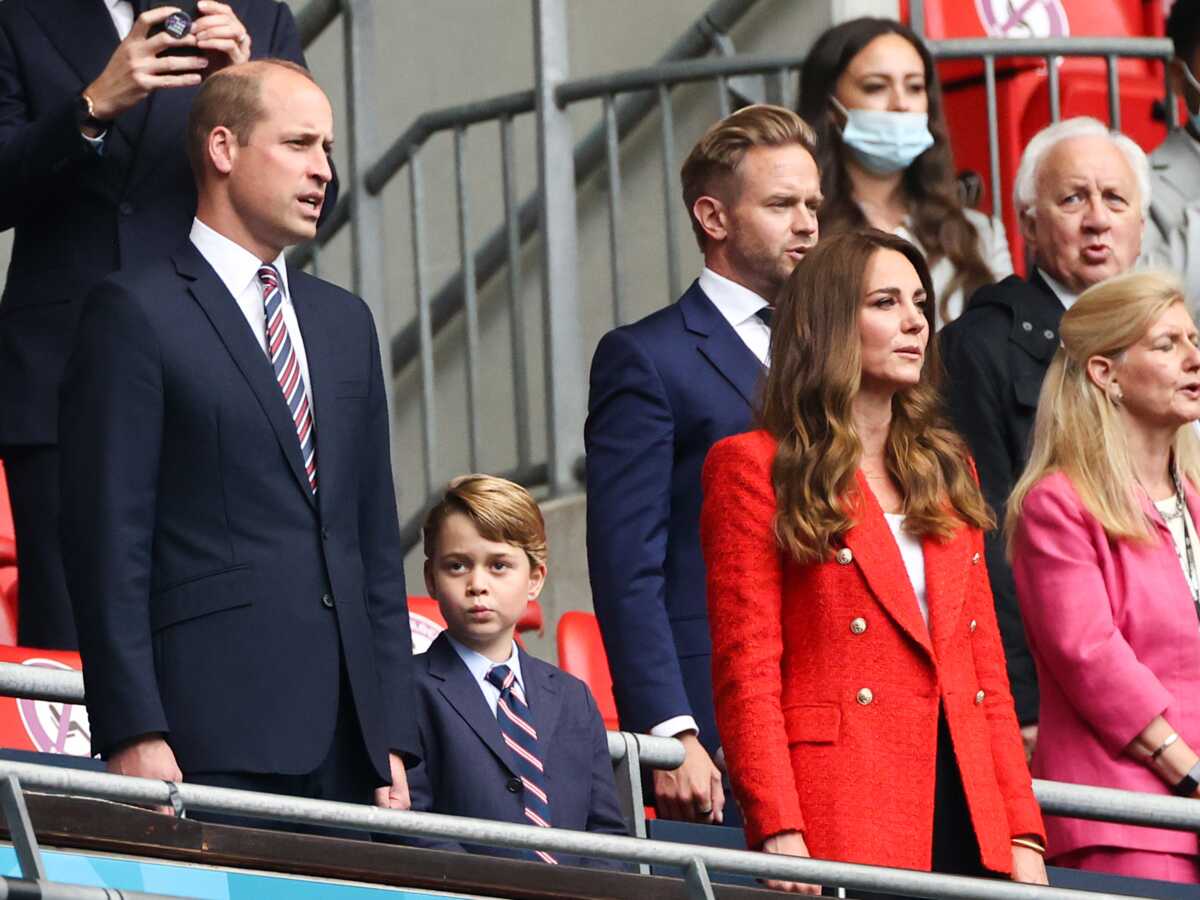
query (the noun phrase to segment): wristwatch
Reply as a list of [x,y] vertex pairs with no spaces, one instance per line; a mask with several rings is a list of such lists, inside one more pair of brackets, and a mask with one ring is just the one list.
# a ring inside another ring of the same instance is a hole
[[111,124],[107,121],[101,120],[94,115],[94,106],[90,97],[85,93],[81,93],[76,100],[76,117],[80,128],[91,128],[101,132],[106,131]]
[[1172,792],[1179,796],[1189,796],[1196,792],[1197,788],[1200,788],[1200,762],[1197,762],[1188,773],[1172,788]]

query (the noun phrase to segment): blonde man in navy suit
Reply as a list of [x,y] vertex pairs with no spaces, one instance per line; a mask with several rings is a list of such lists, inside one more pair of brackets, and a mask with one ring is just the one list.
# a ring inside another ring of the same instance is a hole
[[[413,810],[622,835],[628,834],[618,807],[604,724],[585,683],[526,653],[514,640],[514,628],[529,601],[539,597],[547,573],[545,525],[537,504],[525,489],[503,478],[468,474],[451,482],[442,500],[429,512],[424,525],[425,575],[428,592],[437,600],[448,627],[416,663],[417,704],[422,763],[409,774]],[[423,841],[426,846],[558,863],[617,866],[610,862],[540,852]]]

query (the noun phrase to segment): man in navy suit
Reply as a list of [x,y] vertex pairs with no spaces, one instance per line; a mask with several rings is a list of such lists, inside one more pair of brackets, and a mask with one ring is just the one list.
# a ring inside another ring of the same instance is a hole
[[331,173],[332,112],[327,99],[305,70],[289,61],[257,61],[227,69],[208,78],[190,110],[187,140],[200,198],[189,241],[173,253],[109,277],[88,297],[63,390],[61,432],[64,560],[79,631],[93,744],[112,772],[349,801],[408,807],[405,763],[416,760],[407,604],[389,453],[388,419],[377,334],[361,299],[284,264],[284,247],[313,237]]
[[[186,238],[197,200],[182,137],[187,113],[203,71],[255,57],[281,57],[303,63],[299,34],[287,5],[276,0],[200,0],[192,33],[178,41],[166,33],[149,38],[148,31],[175,10],[165,7],[142,12],[146,0],[4,0],[0,5],[0,228],[16,230],[0,312],[0,447],[9,481],[20,569],[19,640],[25,646],[75,648],[75,629],[63,575],[58,532],[59,493],[57,435],[59,391],[85,296],[106,274],[141,260],[164,256]],[[202,51],[209,57],[160,57],[156,55],[169,45]]]
[[[537,504],[524,488],[502,478],[471,474],[455,480],[427,516],[424,528],[426,583],[448,626],[416,663],[417,703],[422,763],[411,772],[412,809],[518,823],[627,835],[617,802],[605,728],[592,694],[582,681],[526,653],[514,640],[514,627],[529,602],[540,594],[547,572],[545,524]],[[444,841],[418,840],[417,845],[560,863],[623,867],[616,862]]]
[[588,419],[586,425],[589,570],[595,610],[601,627],[623,729],[682,739],[687,759],[677,771],[653,773],[656,805],[661,817],[704,822],[722,822],[724,803],[710,673],[711,648],[699,530],[701,466],[712,443],[749,428],[758,381],[768,361],[770,303],[799,260],[817,239],[820,183],[812,131],[796,114],[780,107],[758,105],[742,109],[713,126],[697,144],[681,168],[683,196],[706,265],[680,301],[633,324],[615,329],[601,340],[592,362]]

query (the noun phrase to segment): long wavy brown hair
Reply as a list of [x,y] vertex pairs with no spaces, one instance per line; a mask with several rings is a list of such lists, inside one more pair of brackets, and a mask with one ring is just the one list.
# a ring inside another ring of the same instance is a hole
[[[851,20],[824,31],[811,48],[802,67],[799,113],[817,133],[817,160],[821,173],[824,201],[819,217],[822,237],[869,224],[855,198],[845,162],[848,153],[841,139],[841,125],[830,102],[838,80],[855,56],[877,37],[894,33],[909,41],[922,59],[928,103],[928,126],[935,142],[905,170],[903,178],[912,232],[933,262],[943,255],[952,262],[957,272],[942,295],[946,299],[961,286],[965,303],[976,289],[996,279],[979,251],[979,233],[963,213],[939,83],[932,56],[918,36],[902,24],[891,19],[863,17]],[[944,323],[948,314],[943,302],[938,314]]]
[[[873,256],[882,251],[900,252],[914,267],[928,296],[925,311],[932,332],[933,285],[922,252],[907,240],[868,227],[825,237],[802,260],[781,292],[774,311],[769,370],[757,413],[762,426],[779,441],[772,472],[777,502],[775,533],[781,548],[803,564],[827,559],[841,537],[854,525],[858,486],[855,477],[863,448],[852,420],[852,407],[861,383],[860,313],[867,295],[866,273]],[[942,370],[936,339],[929,340],[919,383],[894,395],[885,464],[904,496],[905,531],[947,539],[963,524],[991,529],[995,521],[974,479],[967,447],[942,416],[939,388]]]

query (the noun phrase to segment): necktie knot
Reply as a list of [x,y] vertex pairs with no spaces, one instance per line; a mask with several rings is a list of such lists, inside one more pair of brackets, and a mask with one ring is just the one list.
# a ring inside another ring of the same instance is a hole
[[498,665],[491,668],[486,675],[486,679],[501,692],[508,690],[512,685],[515,680],[515,676],[511,669],[505,665]]
[[258,269],[257,276],[264,289],[264,293],[268,293],[279,288],[280,282],[280,277],[278,271],[273,265],[268,264],[262,266]]
[[754,315],[758,318],[769,328],[771,327],[774,308],[772,305],[767,305],[756,311]]

